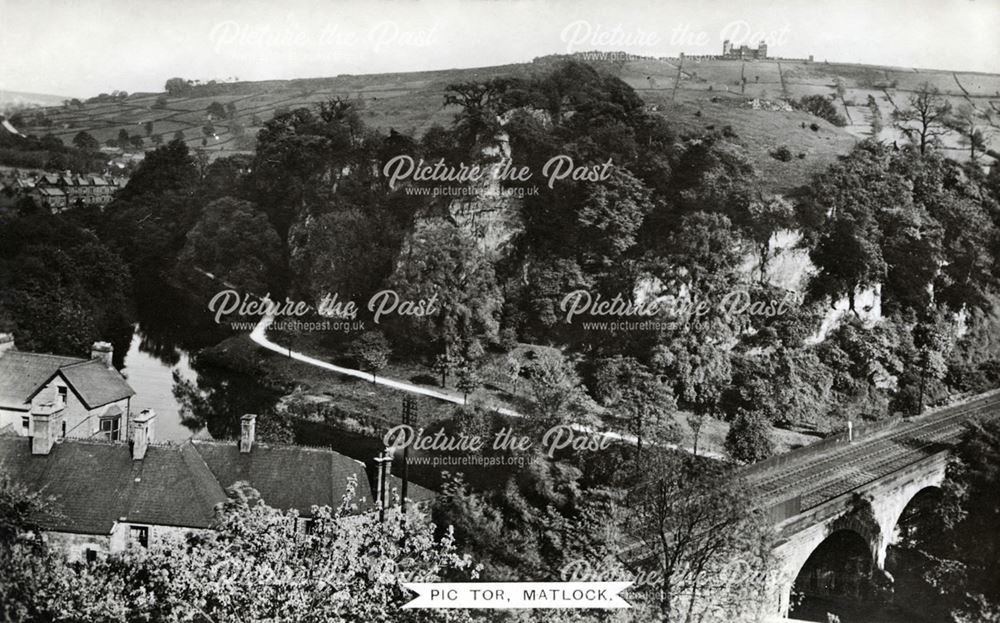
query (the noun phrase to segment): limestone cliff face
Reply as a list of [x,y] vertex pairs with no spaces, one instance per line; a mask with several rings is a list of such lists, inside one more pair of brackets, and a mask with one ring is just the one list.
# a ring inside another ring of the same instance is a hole
[[[428,215],[416,219],[415,231],[432,224],[435,219],[443,217],[449,220],[477,240],[484,253],[495,261],[510,252],[513,242],[524,230],[522,214],[523,200],[515,193],[516,189],[504,189],[500,181],[493,175],[486,175],[482,180],[469,186],[462,196],[440,198]],[[511,149],[508,135],[501,130],[489,145],[483,149],[481,166],[488,166],[492,163],[496,167],[511,160]],[[502,127],[510,118],[510,113],[499,119]]]

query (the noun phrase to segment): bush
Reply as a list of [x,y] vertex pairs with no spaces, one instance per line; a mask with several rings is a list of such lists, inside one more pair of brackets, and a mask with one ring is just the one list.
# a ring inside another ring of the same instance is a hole
[[839,127],[843,127],[847,125],[846,119],[838,113],[835,105],[827,97],[820,95],[803,96],[798,102],[792,102],[794,107],[808,112],[818,117],[826,120],[832,124]]
[[818,132],[819,128],[818,124],[814,122],[811,122],[809,126],[812,131],[817,132]]
[[771,152],[771,156],[780,161],[784,162],[788,162],[793,158],[793,154],[787,146],[782,145],[777,148]]

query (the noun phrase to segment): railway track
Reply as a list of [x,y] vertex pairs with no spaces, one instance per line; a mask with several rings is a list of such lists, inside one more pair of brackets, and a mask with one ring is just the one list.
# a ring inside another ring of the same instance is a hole
[[791,465],[778,466],[748,478],[748,485],[758,491],[762,505],[779,502],[801,495],[803,510],[898,470],[954,440],[960,435],[966,423],[976,417],[1000,414],[1000,393],[991,393],[963,404],[947,408],[924,417],[917,421],[905,423],[878,433],[872,438],[837,447],[811,455],[804,449],[801,461]]

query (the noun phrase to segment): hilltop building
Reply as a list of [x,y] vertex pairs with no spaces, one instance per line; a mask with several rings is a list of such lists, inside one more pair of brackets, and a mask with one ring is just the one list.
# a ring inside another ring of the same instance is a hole
[[92,345],[91,357],[87,359],[17,351],[11,334],[0,334],[0,431],[6,430],[20,436],[33,436],[36,419],[53,428],[51,432],[60,438],[67,437],[89,438],[98,436],[111,440],[121,439],[130,413],[131,399],[136,393],[112,364],[113,347],[107,342],[97,342]]
[[730,40],[723,41],[723,57],[731,59],[741,59],[745,60],[754,59],[762,60],[767,58],[767,43],[763,40],[760,41],[757,48],[751,48],[745,44],[735,47]]
[[[400,481],[391,475],[391,463],[379,460],[377,482],[386,482],[385,487],[369,483],[363,463],[328,449],[285,445],[268,445],[255,443],[255,415],[247,414],[241,420],[241,436],[237,442],[189,440],[182,443],[155,444],[155,413],[145,409],[134,418],[130,443],[98,439],[60,438],[59,414],[52,411],[32,413],[32,439],[0,434],[0,471],[33,491],[42,491],[53,497],[56,513],[35,518],[43,528],[46,541],[73,561],[88,560],[134,547],[153,547],[166,540],[213,529],[216,506],[227,499],[226,489],[239,482],[257,489],[266,504],[285,511],[295,508],[299,513],[297,529],[305,532],[310,526],[313,505],[339,507],[353,478],[357,483],[354,514],[370,513],[376,509],[375,498],[391,504],[390,490],[400,488]],[[417,503],[427,502],[434,493],[410,483],[408,498]]]

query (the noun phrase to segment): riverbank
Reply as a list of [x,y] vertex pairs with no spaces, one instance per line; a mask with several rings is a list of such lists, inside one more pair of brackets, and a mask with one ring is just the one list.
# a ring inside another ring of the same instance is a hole
[[[337,373],[260,347],[246,335],[238,335],[203,350],[199,356],[206,362],[254,375],[270,388],[284,393],[278,405],[294,416],[341,427],[348,431],[373,434],[402,422],[402,400],[412,393],[389,386],[376,384],[364,379]],[[484,365],[484,386],[469,396],[469,404],[520,412],[530,406],[529,398],[514,387],[508,389],[500,387],[505,355],[488,356]],[[441,386],[439,377],[426,367],[414,363],[392,362],[377,376],[388,379],[402,379],[435,393],[447,392],[458,401],[459,391],[450,385]],[[268,334],[269,339],[295,352],[307,352],[318,361],[336,363],[343,361],[343,355],[325,347],[320,339],[311,335]],[[706,418],[697,439],[699,452],[711,456],[725,456],[724,442],[730,424],[713,418]],[[417,396],[421,425],[449,418],[462,405],[432,398]],[[777,452],[784,452],[816,442],[820,437],[774,427],[772,434]],[[695,435],[686,412],[673,413],[676,426],[681,435],[680,446],[694,447]],[[527,351],[548,347],[522,345],[512,355],[523,358]],[[605,410],[593,404],[597,417]]]

